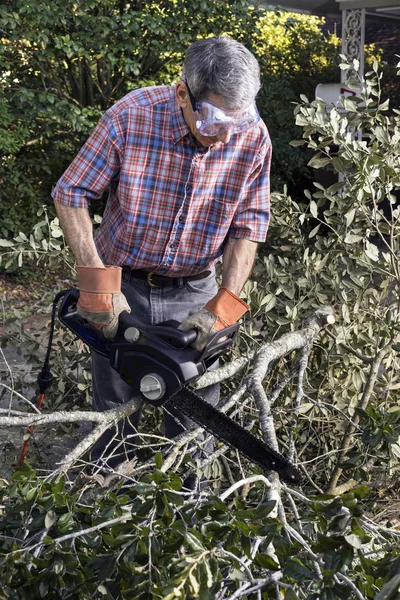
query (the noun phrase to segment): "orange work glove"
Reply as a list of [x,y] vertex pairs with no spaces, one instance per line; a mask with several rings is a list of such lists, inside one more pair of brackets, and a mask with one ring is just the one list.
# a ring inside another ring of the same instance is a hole
[[117,332],[120,313],[124,311],[131,312],[130,308],[125,297],[121,292],[121,281],[122,271],[121,267],[103,267],[105,268],[77,266],[77,272],[80,291],[80,295],[77,307],[78,314],[102,331],[106,338],[114,338]]
[[192,345],[197,351],[202,351],[207,343],[216,332],[220,331],[233,324],[249,309],[248,305],[227,288],[221,287],[216,295],[201,310],[186,318],[178,328],[184,331],[192,329],[197,329],[198,335],[195,341]]

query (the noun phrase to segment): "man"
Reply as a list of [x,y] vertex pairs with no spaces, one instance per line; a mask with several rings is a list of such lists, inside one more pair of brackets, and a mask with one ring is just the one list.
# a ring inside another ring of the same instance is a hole
[[[195,346],[200,350],[215,332],[237,321],[249,307],[238,297],[251,272],[258,243],[265,240],[269,219],[269,174],[271,147],[266,127],[258,115],[254,99],[260,87],[259,66],[254,56],[241,44],[227,37],[214,37],[195,42],[188,48],[180,81],[176,85],[138,89],[125,96],[107,111],[73,162],[55,186],[53,197],[62,228],[76,260],[80,290],[79,313],[102,329],[107,338],[115,336],[120,312],[126,309],[148,325],[173,319],[182,323],[181,328],[199,330]],[[109,366],[105,358],[93,354],[93,409],[102,412],[131,399],[131,390]],[[95,446],[91,457],[98,458],[106,448],[108,465],[114,465],[132,454],[130,444],[112,439],[116,432],[108,432]],[[107,188],[109,193],[100,229],[94,241],[87,203],[100,199]],[[165,433],[171,439],[192,422],[177,411],[165,414]],[[134,436],[140,415],[136,414],[119,426],[121,437]],[[200,392],[209,403],[217,404],[219,386],[211,386]],[[214,263],[222,255],[222,285],[218,291],[215,279]]]

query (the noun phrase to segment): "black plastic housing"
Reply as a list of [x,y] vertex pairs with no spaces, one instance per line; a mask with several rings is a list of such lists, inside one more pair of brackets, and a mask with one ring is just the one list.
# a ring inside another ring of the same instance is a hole
[[[177,328],[179,324],[174,321],[147,327],[132,315],[126,312],[121,313],[119,320],[119,327],[115,340],[108,339],[97,329],[76,313],[80,290],[73,288],[65,294],[57,316],[61,323],[68,328],[94,351],[108,358],[111,365],[127,383],[132,386],[134,395],[142,397],[146,401],[157,406],[164,404],[171,396],[203,374],[232,343],[240,326],[236,324],[216,334],[208,343],[203,352],[199,353],[190,345],[196,340],[197,330],[182,331]],[[158,400],[149,400],[140,393],[140,382],[145,374],[156,373],[162,377],[166,386],[166,391],[163,397]],[[125,339],[124,334],[127,329],[132,327],[138,330],[138,339],[133,342]]]

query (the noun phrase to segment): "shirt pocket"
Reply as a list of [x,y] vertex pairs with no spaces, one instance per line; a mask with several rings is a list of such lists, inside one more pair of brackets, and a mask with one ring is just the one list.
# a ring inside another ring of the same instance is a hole
[[226,198],[222,199],[214,195],[207,200],[207,201],[204,205],[204,210],[202,218],[206,220],[213,231],[218,235],[219,231],[213,227],[220,228],[229,227],[230,224],[235,214],[237,207],[237,202]]

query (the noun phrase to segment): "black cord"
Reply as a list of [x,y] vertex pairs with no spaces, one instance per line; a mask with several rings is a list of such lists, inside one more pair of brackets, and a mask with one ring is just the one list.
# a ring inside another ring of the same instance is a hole
[[65,290],[58,293],[53,300],[51,321],[50,326],[49,340],[48,343],[47,350],[43,366],[37,377],[37,383],[41,394],[44,394],[50,385],[52,381],[53,377],[51,373],[50,356],[53,340],[55,324],[55,320],[58,301],[67,294],[68,290]]

